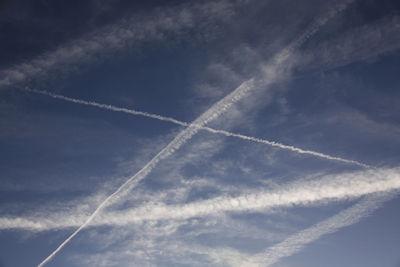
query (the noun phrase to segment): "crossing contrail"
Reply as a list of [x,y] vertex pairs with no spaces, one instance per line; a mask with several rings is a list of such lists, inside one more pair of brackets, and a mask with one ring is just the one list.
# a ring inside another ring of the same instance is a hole
[[[192,125],[190,125],[182,131],[165,147],[154,157],[140,170],[126,181],[110,195],[97,207],[89,218],[64,241],[44,260],[37,266],[39,267],[43,266],[48,262],[76,235],[89,224],[90,224],[97,215],[111,200],[115,201],[122,197],[121,195],[127,192],[134,187],[152,171],[160,161],[168,157],[183,145],[195,134],[199,131],[199,126],[203,126],[207,123],[216,118],[237,101],[245,95],[245,93],[251,90],[255,83],[253,78],[244,82],[236,89],[214,105],[195,120]],[[271,83],[273,78],[277,77],[271,77]]]
[[288,66],[288,61],[294,50],[308,39],[322,26],[339,12],[346,8],[353,0],[349,0],[330,10],[328,14],[320,18],[298,38],[295,39],[288,47],[278,54],[263,68],[264,73],[261,79],[254,77],[244,82],[233,91],[219,101],[201,115],[189,126],[182,131],[164,148],[153,158],[138,172],[121,185],[116,191],[109,196],[97,207],[89,218],[64,241],[45,259],[37,267],[42,267],[48,262],[75,236],[83,229],[90,224],[100,211],[112,200],[116,200],[121,197],[120,193],[127,192],[147,176],[160,161],[166,158],[173,153],[189,140],[191,137],[199,131],[199,126],[204,126],[211,121],[218,117],[235,103],[241,99],[258,86],[261,82],[264,88],[274,83],[279,77],[283,75],[284,65]]
[[345,163],[352,164],[367,168],[372,168],[369,165],[353,160],[346,159],[325,154],[309,150],[305,150],[300,148],[288,145],[283,144],[276,142],[254,137],[244,135],[223,130],[219,130],[215,129],[209,127],[192,124],[169,117],[136,110],[119,107],[112,105],[105,104],[92,101],[88,101],[69,97],[63,95],[52,93],[47,91],[28,88],[25,88],[21,90],[43,95],[73,103],[91,106],[112,111],[118,112],[129,113],[127,114],[142,116],[163,121],[171,122],[178,125],[186,127],[192,126],[207,131],[211,133],[220,134],[229,137],[241,138],[240,139],[254,142],[264,144],[282,149],[291,151],[296,153],[312,155],[313,156],[329,160],[337,161]]

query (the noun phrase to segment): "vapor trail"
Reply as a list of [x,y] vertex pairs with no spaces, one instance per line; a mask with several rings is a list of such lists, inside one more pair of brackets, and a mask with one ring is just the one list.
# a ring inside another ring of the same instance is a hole
[[69,97],[58,94],[55,94],[47,91],[34,89],[26,87],[24,88],[20,88],[21,90],[34,93],[52,97],[53,98],[63,100],[69,102],[96,107],[117,112],[121,112],[136,115],[142,116],[159,120],[171,122],[183,126],[189,126],[190,124],[186,122],[180,121],[173,118],[145,112],[114,106],[112,105],[104,104],[92,101],[88,101]]
[[[288,208],[296,206],[305,206],[325,204],[329,202],[350,200],[371,194],[396,192],[400,191],[400,168],[363,171],[332,175],[327,175],[321,178],[310,181],[295,181],[272,190],[251,193],[235,197],[220,197],[178,205],[171,205],[159,204],[145,205],[135,209],[113,212],[107,212],[97,217],[91,226],[121,226],[159,220],[184,220],[195,217],[212,216],[227,212],[242,212],[263,211],[278,208]],[[306,230],[306,234],[297,234],[280,245],[275,246],[267,251],[266,256],[261,259],[276,259],[297,251],[303,246],[324,234],[339,228],[356,222],[365,215],[368,210],[373,211],[376,207],[369,204],[374,203],[381,203],[374,197],[357,204],[349,211],[344,211],[323,223]],[[39,231],[74,227],[85,221],[85,217],[76,218],[64,214],[53,214],[45,218],[0,218],[0,229],[26,229]],[[385,201],[386,195],[381,201]]]
[[199,129],[207,131],[211,133],[220,134],[229,137],[234,137],[249,141],[260,143],[286,150],[302,154],[306,154],[325,159],[337,161],[356,165],[367,168],[369,168],[372,166],[353,160],[343,159],[343,158],[332,156],[314,151],[306,150],[292,146],[286,145],[276,142],[254,137],[244,135],[230,132],[224,130],[220,130],[214,129],[209,127],[192,124],[169,117],[159,115],[141,111],[134,110],[96,102],[67,97],[59,94],[56,94],[46,91],[28,88],[25,88],[21,90],[43,95],[73,103],[97,107],[103,109],[119,112],[142,116],[159,120],[164,121],[171,122],[178,125],[187,127],[191,125],[194,127],[198,127]]
[[291,151],[302,154],[307,154],[321,158],[352,164],[367,168],[372,168],[372,166],[353,160],[344,159],[339,157],[332,156],[318,152],[303,149],[292,146],[286,145],[276,142],[258,138],[230,132],[222,130],[217,130],[207,127],[205,127],[201,128],[210,132],[215,133],[222,134],[226,136],[241,138],[242,139],[251,141],[268,145],[282,149]]
[[120,19],[117,23],[103,27],[89,34],[83,38],[72,41],[65,44],[52,51],[40,55],[32,60],[15,65],[7,69],[0,71],[0,88],[20,83],[35,77],[47,75],[56,69],[64,68],[74,64],[96,60],[100,57],[113,51],[123,49],[144,41],[164,39],[169,34],[178,34],[187,29],[192,29],[201,22],[207,21],[212,22],[229,19],[235,7],[241,4],[241,1],[228,1],[205,1],[202,3],[188,3],[175,6],[171,8],[165,7],[161,10],[156,10],[152,12],[147,16],[139,15],[129,18]]
[[191,125],[178,134],[174,139],[151,160],[137,173],[131,177],[124,183],[113,193],[102,202],[84,224],[83,224],[66,239],[60,246],[37,266],[40,267],[48,262],[77,234],[88,225],[101,210],[114,198],[123,190],[128,191],[135,186],[139,182],[146,177],[159,162],[173,153],[191,138],[199,130],[198,126],[203,126],[220,116],[224,112],[232,105],[244,97],[247,93],[255,88],[258,84],[262,82],[264,87],[268,86],[283,75],[283,65],[289,65],[288,60],[294,49],[303,43],[330,19],[352,2],[352,0],[348,0],[337,8],[331,9],[328,15],[320,18],[302,35],[275,57],[264,68],[264,76],[260,79],[252,78],[244,82],[237,88],[219,101],[201,115],[193,122],[194,126]]
[[333,201],[351,200],[366,195],[381,192],[388,192],[400,189],[400,168],[395,169],[373,170],[355,172],[333,175],[328,175],[320,179],[309,181],[296,181],[273,190],[256,193],[248,194],[236,197],[219,197],[212,199],[204,200],[182,205],[157,205],[139,208],[124,213],[110,212],[105,216],[100,216],[100,222],[107,224],[126,224],[151,220],[183,220],[194,217],[199,217],[232,211],[237,212],[244,212],[281,207],[306,206]]
[[337,231],[341,228],[349,226],[358,222],[362,219],[368,216],[376,210],[381,207],[383,203],[393,198],[395,194],[389,193],[381,193],[383,192],[367,196],[363,200],[331,217],[316,224],[291,236],[282,242],[275,245],[267,249],[265,253],[260,254],[254,257],[250,262],[256,262],[260,266],[270,266],[277,262],[281,259],[292,255],[302,250],[304,247],[325,235],[333,233]]

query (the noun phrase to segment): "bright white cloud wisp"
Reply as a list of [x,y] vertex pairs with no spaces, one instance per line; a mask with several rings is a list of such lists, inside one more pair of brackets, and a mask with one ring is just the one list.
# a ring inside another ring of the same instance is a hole
[[[268,191],[255,192],[235,197],[221,197],[180,205],[167,205],[160,203],[152,204],[129,210],[116,212],[108,211],[98,215],[96,219],[92,221],[91,226],[107,225],[112,226],[122,226],[132,224],[139,224],[146,221],[169,220],[185,220],[190,218],[208,216],[217,216],[221,213],[230,212],[236,212],[240,213],[247,212],[263,211],[271,209],[324,204],[334,201],[346,201],[355,199],[369,194],[397,192],[400,188],[400,168],[381,169],[329,175],[309,181],[299,180]],[[39,231],[75,227],[85,221],[87,217],[60,214],[55,216],[49,215],[46,219],[20,218],[0,218],[0,229],[29,229]],[[365,213],[371,200],[367,200],[365,204],[358,204],[350,210],[361,210]],[[341,224],[333,224],[334,220],[329,219],[330,225],[335,225],[339,229]],[[363,218],[363,214],[354,218]],[[352,219],[348,221],[356,221],[360,219]],[[328,228],[326,232],[332,232]],[[327,224],[322,224],[321,228]],[[350,214],[348,211],[343,213]]]

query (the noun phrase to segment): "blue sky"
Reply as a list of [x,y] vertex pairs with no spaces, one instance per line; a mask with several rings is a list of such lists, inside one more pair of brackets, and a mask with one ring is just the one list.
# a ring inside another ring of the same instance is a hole
[[0,266],[278,266],[327,266],[400,267],[399,199],[400,177],[400,97],[398,73],[400,58],[400,5],[398,1],[304,0],[300,1],[210,0],[196,2],[178,1],[129,1],[125,0],[45,1],[0,1],[0,171]]

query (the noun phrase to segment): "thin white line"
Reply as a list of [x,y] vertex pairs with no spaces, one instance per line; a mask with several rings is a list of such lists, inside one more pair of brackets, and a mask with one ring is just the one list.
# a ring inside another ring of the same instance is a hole
[[245,140],[264,144],[286,150],[289,150],[296,153],[304,154],[308,154],[317,157],[329,160],[337,161],[345,163],[352,164],[367,168],[371,168],[371,166],[354,160],[344,159],[339,157],[327,155],[322,153],[309,150],[305,150],[294,146],[286,145],[276,142],[263,139],[230,132],[229,131],[221,130],[214,129],[209,127],[192,124],[169,117],[164,116],[141,111],[134,110],[96,102],[83,100],[52,93],[47,91],[27,88],[21,90],[23,90],[34,93],[49,96],[53,98],[62,100],[78,104],[86,105],[100,108],[117,112],[121,112],[130,114],[134,115],[143,116],[163,121],[171,122],[178,125],[188,127],[190,126],[197,127],[201,130],[207,131],[211,133],[220,134],[228,137],[232,137],[239,138]]

